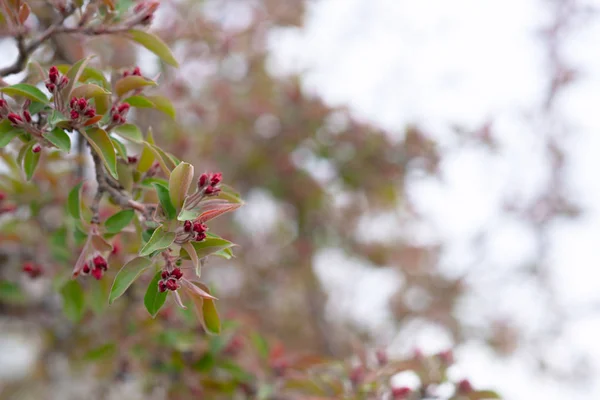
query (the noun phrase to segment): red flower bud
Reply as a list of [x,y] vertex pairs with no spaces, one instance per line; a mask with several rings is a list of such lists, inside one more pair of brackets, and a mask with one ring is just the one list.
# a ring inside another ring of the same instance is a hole
[[6,197],[5,193],[0,192],[0,202],[4,201]]
[[208,229],[206,225],[200,222],[194,222],[193,225],[193,231],[197,233],[201,233],[205,232]]
[[161,273],[161,278],[165,280],[169,278],[169,276],[170,276],[168,271],[167,270],[163,270]]
[[190,232],[192,229],[192,222],[188,220],[184,222],[184,231],[186,232]]
[[82,270],[83,274],[89,274],[91,270],[89,263],[86,263],[83,268]]
[[128,77],[130,75],[130,71],[127,70],[123,72],[122,77]]
[[35,144],[32,148],[32,152],[35,153],[39,153],[41,150],[41,146],[39,144]]
[[35,278],[41,275],[43,271],[40,266],[35,264],[31,262],[25,262],[23,266],[23,272],[24,272],[29,275],[30,278]]
[[195,238],[196,241],[203,241],[207,237],[206,233],[202,232],[203,233],[198,233]]
[[166,283],[166,288],[169,290],[174,291],[178,289],[180,287],[175,279],[168,279]]
[[59,81],[58,87],[61,88],[65,87],[68,83],[69,82],[69,78],[67,76],[63,75],[61,78],[60,83]]
[[14,125],[18,125],[22,123],[23,121],[21,117],[18,114],[14,113],[9,113],[7,117],[10,122]]
[[71,110],[70,115],[71,119],[74,120],[78,119],[80,115],[78,114],[80,113],[74,110]]
[[473,390],[473,388],[469,380],[465,379],[463,380],[462,380],[458,383],[458,387],[457,389],[458,393],[463,394],[467,394],[472,392]]
[[7,103],[5,99],[0,98],[0,108],[4,108],[7,107],[8,104]]
[[120,245],[118,243],[114,243],[113,246],[113,251],[112,249],[111,254],[116,255],[119,253],[120,249]]
[[98,255],[93,258],[93,263],[96,268],[100,268],[104,270],[106,270],[108,267],[106,259],[100,255]]
[[392,388],[392,396],[394,400],[403,400],[408,398],[412,391],[410,388],[406,387],[394,387],[396,388]]
[[96,116],[96,112],[94,108],[89,108],[91,109],[86,110],[84,114],[86,117],[91,118],[95,117]]
[[437,355],[443,365],[448,366],[452,365],[454,363],[454,359],[452,350],[446,350],[448,351],[441,352]]
[[103,269],[101,268],[94,268],[91,273],[91,274],[95,279],[99,280],[102,278],[103,274]]
[[49,92],[53,94],[56,89],[56,85],[53,83],[47,82],[45,85]]
[[121,116],[117,114],[113,114],[112,117],[112,119],[113,123],[117,123],[117,124],[121,122],[122,117]]
[[132,75],[137,76],[141,76],[141,71],[139,67],[137,65],[133,70]]
[[161,281],[158,282],[158,288],[160,292],[165,292],[167,289],[165,282],[161,280]]
[[209,181],[209,177],[207,173],[203,173],[199,178],[198,183],[199,190],[200,189],[207,185],[208,181]]
[[130,105],[127,103],[123,103],[118,106],[118,110],[119,114],[122,114],[126,112],[130,109]]
[[214,173],[211,177],[211,185],[214,186],[218,185],[221,182],[222,178],[222,173]]
[[207,186],[204,192],[207,196],[216,195],[222,190],[213,186]]
[[357,385],[361,383],[364,378],[365,372],[362,366],[357,366],[351,370],[350,375],[349,377],[353,385]]
[[80,98],[77,102],[78,108],[82,111],[86,109],[88,104],[87,100],[84,98]]
[[183,276],[183,274],[181,270],[182,269],[176,268],[172,271],[171,276],[178,280],[182,278]]
[[48,73],[49,81],[52,83],[56,84],[59,76],[59,72],[56,66],[52,66],[49,70],[49,75]]
[[24,110],[23,112],[23,116],[28,123],[29,123],[33,120],[32,119],[30,112],[28,110]]
[[75,107],[78,103],[79,99],[75,97],[72,97],[69,103],[69,104],[71,108],[75,108]]

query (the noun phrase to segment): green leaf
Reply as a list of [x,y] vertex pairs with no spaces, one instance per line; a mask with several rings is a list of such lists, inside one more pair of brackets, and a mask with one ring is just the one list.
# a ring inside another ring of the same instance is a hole
[[9,144],[12,139],[19,134],[22,130],[18,128],[13,127],[9,120],[5,119],[0,124],[0,148],[2,148]]
[[62,93],[68,101],[72,98],[71,93],[75,85],[83,74],[87,65],[93,56],[88,57],[78,61],[67,71],[65,75],[69,78],[69,81],[65,88],[62,91]]
[[171,198],[169,194],[169,189],[162,185],[158,183],[154,183],[153,185],[156,191],[160,201],[162,207],[168,219],[170,220],[175,218],[177,214],[176,210],[172,202],[171,203]]
[[148,86],[156,86],[155,82],[149,79],[140,76],[136,76],[132,75],[120,79],[115,83],[114,88],[115,93],[120,97],[129,92],[134,90],[141,89]]
[[105,311],[108,306],[107,300],[109,296],[110,288],[109,283],[107,279],[102,279],[98,281],[94,280],[87,289],[88,299],[87,299],[89,308],[97,315],[101,314]]
[[139,161],[137,165],[137,171],[141,173],[147,172],[152,166],[154,162],[155,158],[154,152],[150,149],[148,145],[144,145]]
[[23,167],[26,175],[26,179],[29,181],[32,177],[38,164],[41,153],[41,151],[36,153],[33,152],[32,149],[36,142],[31,142],[27,147],[24,154],[23,163]]
[[147,142],[145,144],[146,148],[150,150],[154,154],[155,158],[159,163],[165,175],[170,176],[171,172],[176,166],[175,162],[173,161],[171,157],[160,148],[151,143]]
[[219,335],[221,331],[221,324],[220,320],[214,300],[205,298],[204,297],[202,306],[203,308],[204,326],[208,333]]
[[122,101],[129,104],[133,107],[140,108],[154,108],[155,104],[150,100],[146,97],[142,96],[130,96]]
[[168,46],[158,37],[155,35],[144,31],[132,29],[133,30],[128,31],[129,38],[138,43],[161,58],[165,62],[173,66],[178,67],[179,65]]
[[113,132],[126,139],[136,143],[143,143],[143,136],[141,132],[137,126],[133,124],[124,124],[113,128]]
[[147,96],[147,98],[154,104],[154,108],[164,113],[174,119],[176,118],[176,111],[174,107],[169,98],[162,96],[154,95],[156,96]]
[[152,263],[150,259],[143,257],[137,257],[125,264],[116,275],[109,296],[109,303],[111,304],[118,298],[125,293],[125,292],[131,285]]
[[235,244],[222,238],[216,236],[214,237],[208,237],[200,242],[191,242],[196,251],[198,258],[203,258],[215,253],[235,246]]
[[63,151],[69,153],[71,149],[71,143],[70,138],[66,132],[62,128],[56,127],[51,131],[46,133],[44,136],[47,139],[58,148]]
[[0,299],[2,302],[13,303],[22,303],[25,299],[25,295],[21,290],[19,286],[14,283],[2,280],[0,280]]
[[477,391],[473,391],[465,395],[465,398],[467,398],[470,400],[482,400],[501,399],[500,395],[497,393],[493,391],[487,390],[481,390]]
[[66,316],[73,322],[78,322],[83,316],[85,309],[85,305],[84,292],[79,283],[75,280],[70,280],[64,285],[60,291],[63,301],[63,309]]
[[127,151],[125,145],[118,140],[114,138],[111,138],[111,142],[112,142],[117,154],[125,160],[127,160]]
[[189,188],[194,176],[194,167],[190,164],[181,162],[183,163],[178,164],[172,172],[169,179],[169,191],[172,203],[179,210],[183,205],[188,192]]
[[150,254],[155,251],[161,250],[167,248],[172,244],[175,239],[176,235],[174,232],[170,232],[163,230],[165,229],[161,226],[155,230],[150,239],[140,251],[140,256],[145,256]]
[[72,216],[77,220],[79,220],[81,216],[81,204],[80,195],[81,189],[83,182],[78,183],[70,192],[68,196],[68,200],[67,204],[68,210],[71,216]]
[[87,99],[92,98],[99,96],[110,94],[110,92],[99,86],[95,84],[83,84],[73,89],[72,94],[71,92],[71,97],[75,97],[80,98],[82,97]]
[[111,342],[94,348],[86,353],[83,357],[84,360],[90,362],[94,361],[98,361],[106,358],[111,357],[116,353],[118,349],[115,343]]
[[107,133],[102,129],[94,127],[89,129],[86,131],[81,131],[95,151],[101,158],[110,174],[117,180],[118,176],[116,168],[116,154],[115,149]]
[[6,87],[0,89],[0,91],[12,97],[18,96],[27,98],[33,101],[38,102],[45,104],[48,104],[48,99],[44,93],[36,87],[32,85],[21,83]]
[[161,279],[161,271],[159,270],[155,275],[153,279],[150,283],[147,289],[146,293],[144,297],[144,304],[146,308],[152,317],[154,319],[164,304],[167,296],[167,292],[160,292],[158,288],[158,283]]
[[48,118],[48,122],[52,128],[53,127],[58,125],[62,122],[69,121],[70,123],[70,118],[68,118],[57,110],[52,110],[52,112]]
[[33,115],[38,113],[43,110],[47,108],[47,105],[43,103],[35,101],[34,101],[30,104],[29,109],[30,113]]
[[135,214],[135,210],[128,209],[118,212],[107,219],[104,224],[106,229],[107,233],[114,234],[118,233],[128,225],[129,225]]
[[[90,81],[98,84],[105,89],[110,88],[110,85],[102,72],[92,67],[85,67],[80,75],[78,81],[83,83]],[[66,74],[69,70],[71,66],[64,64],[56,66],[57,68],[62,74]]]

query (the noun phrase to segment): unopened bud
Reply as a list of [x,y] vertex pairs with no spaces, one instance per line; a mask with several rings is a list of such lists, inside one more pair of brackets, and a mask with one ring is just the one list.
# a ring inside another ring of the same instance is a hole
[[32,148],[32,152],[35,153],[39,153],[41,150],[41,146],[39,144],[35,144]]

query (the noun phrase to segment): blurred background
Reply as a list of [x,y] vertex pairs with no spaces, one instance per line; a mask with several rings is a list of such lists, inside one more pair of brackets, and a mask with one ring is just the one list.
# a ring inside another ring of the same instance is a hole
[[[245,322],[287,349],[338,358],[351,356],[356,341],[399,357],[418,351],[432,353],[453,349],[457,364],[450,372],[454,380],[468,377],[474,385],[495,389],[508,400],[600,398],[600,286],[598,242],[600,235],[600,112],[600,59],[596,54],[600,36],[600,1],[586,0],[314,0],[179,0],[162,2],[151,29],[171,45],[182,67],[164,70],[155,56],[117,37],[65,38],[36,53],[39,60],[75,60],[88,53],[98,54],[98,65],[119,69],[139,65],[146,76],[160,75],[160,91],[174,101],[178,115],[176,122],[152,112],[136,110],[135,121],[145,127],[152,126],[160,144],[201,171],[222,171],[226,182],[240,191],[248,204],[233,215],[214,222],[210,229],[239,244],[234,260],[212,260],[204,276],[216,289],[222,314]],[[21,385],[47,354],[49,328],[44,319],[26,312],[0,318],[0,378],[7,385]],[[0,66],[11,64],[18,54],[10,40],[4,40]],[[52,365],[68,370],[69,350],[53,348]],[[112,317],[90,318],[90,327],[98,328]],[[54,380],[67,383],[70,391],[77,387],[72,376]],[[78,375],[81,396],[91,384]],[[44,281],[27,289],[44,293]],[[23,74],[6,79],[17,83]]]

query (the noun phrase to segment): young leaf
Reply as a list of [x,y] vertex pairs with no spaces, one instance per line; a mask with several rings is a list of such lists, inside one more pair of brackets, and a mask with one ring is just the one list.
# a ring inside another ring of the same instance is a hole
[[99,252],[109,252],[113,250],[113,248],[111,244],[105,240],[102,236],[98,235],[92,235],[91,238],[91,243],[94,249],[98,251]]
[[142,152],[139,161],[137,165],[137,170],[138,172],[143,173],[149,170],[152,166],[154,162],[155,158],[154,154],[149,148],[149,146],[145,145],[142,150]]
[[24,171],[26,175],[26,179],[29,181],[32,177],[38,164],[41,152],[34,153],[32,150],[34,143],[33,141],[30,145],[28,145],[25,151],[23,161],[23,165]]
[[161,279],[161,271],[158,271],[155,275],[153,279],[150,283],[147,289],[146,293],[144,297],[144,304],[146,308],[152,317],[153,319],[157,315],[161,308],[164,304],[167,296],[167,292],[160,292],[158,288],[158,283]]
[[[98,84],[105,89],[110,88],[110,85],[102,72],[92,67],[85,67],[79,77],[78,81],[82,83],[86,82],[91,81]],[[68,72],[71,67],[66,64],[56,66],[60,73],[65,74]]]
[[87,65],[93,56],[88,57],[78,61],[67,71],[65,75],[69,78],[69,82],[62,91],[62,93],[68,101],[72,98],[71,93],[75,85],[83,74]]
[[219,237],[208,237],[200,242],[190,242],[196,251],[197,257],[201,259],[208,256],[212,254],[235,246],[235,244]]
[[133,142],[138,143],[143,142],[143,136],[141,132],[137,126],[133,124],[124,124],[114,128],[113,131],[120,136]]
[[201,265],[195,249],[191,243],[192,242],[186,242],[181,245],[182,249],[186,251],[188,254],[194,266],[196,273],[196,274],[199,278],[201,275]]
[[12,97],[19,96],[27,98],[33,101],[38,102],[45,104],[48,104],[48,99],[44,93],[36,87],[28,84],[20,83],[8,87],[0,88],[0,92],[2,92]]
[[123,143],[122,143],[114,138],[111,138],[111,142],[112,142],[117,154],[125,160],[127,160],[127,152],[126,148]]
[[175,162],[160,148],[151,143],[147,142],[145,144],[148,149],[154,154],[155,158],[159,163],[165,175],[170,176],[171,172],[176,166]]
[[122,101],[131,105],[130,106],[138,108],[154,108],[155,104],[150,100],[146,97],[137,95],[135,96],[131,96]]
[[96,97],[98,96],[110,94],[107,90],[95,84],[83,84],[73,89],[72,94],[71,92],[71,97],[75,97],[79,98],[82,97],[87,99]]
[[176,233],[172,232],[165,231],[162,226],[156,229],[149,240],[144,247],[140,250],[140,256],[146,256],[156,251],[161,250],[167,248],[172,244],[175,239]]
[[67,133],[63,129],[56,127],[51,131],[46,133],[44,136],[47,139],[58,148],[63,151],[69,153],[71,149],[71,142],[69,137]]
[[118,212],[107,219],[104,224],[106,229],[107,233],[114,234],[118,233],[128,225],[129,225],[135,214],[135,211],[129,209]]
[[169,191],[172,203],[178,210],[182,207],[194,175],[194,167],[190,164],[181,162],[172,172],[169,179]]
[[177,214],[176,210],[171,200],[169,193],[169,189],[158,183],[154,183],[153,185],[156,191],[160,201],[162,207],[168,219],[170,220],[175,218]]
[[120,97],[129,92],[133,90],[141,89],[147,86],[156,86],[155,82],[144,77],[131,75],[120,79],[115,83],[114,88],[116,94]]
[[152,263],[150,259],[143,257],[137,257],[125,264],[117,274],[112,286],[109,297],[109,304],[111,304],[119,297],[124,294],[129,287]]
[[0,122],[0,148],[2,148],[9,144],[12,139],[19,134],[22,130],[18,128],[13,127],[9,120],[6,119]]
[[68,198],[67,205],[69,213],[77,220],[79,220],[81,215],[81,206],[80,193],[83,182],[78,183],[69,193]]
[[167,97],[161,96],[155,95],[157,96],[146,96],[153,104],[156,109],[164,113],[173,119],[177,118],[176,117],[176,111],[172,103]]
[[89,129],[86,131],[81,131],[95,151],[101,158],[110,174],[117,180],[118,176],[116,168],[116,156],[115,149],[107,133],[102,129],[94,127]]
[[85,303],[84,292],[79,283],[75,280],[70,280],[64,285],[60,291],[62,296],[64,313],[72,322],[78,322],[83,316],[85,309]]
[[194,287],[198,289],[202,292],[210,294],[208,287],[201,283],[197,282],[193,282],[188,286],[186,286],[187,292],[189,296],[192,300],[199,318],[207,333],[212,334],[219,334],[221,330],[221,324],[213,298],[200,295],[194,289]]
[[173,66],[178,67],[179,65],[168,46],[158,37],[150,33],[144,31],[132,29],[128,33],[129,38],[138,43],[161,58],[165,62]]

